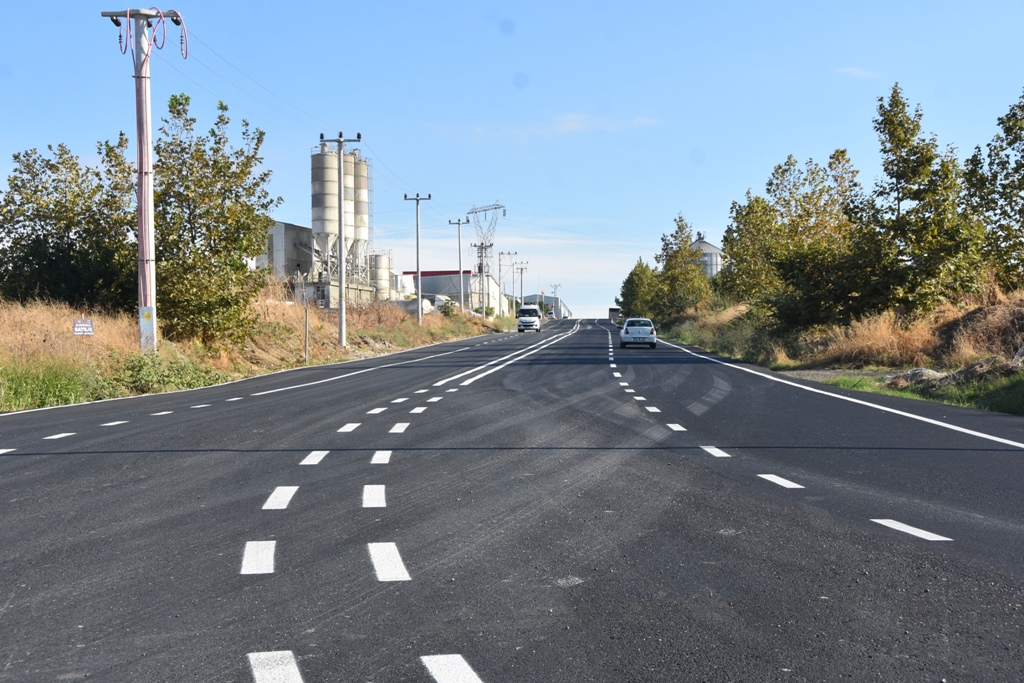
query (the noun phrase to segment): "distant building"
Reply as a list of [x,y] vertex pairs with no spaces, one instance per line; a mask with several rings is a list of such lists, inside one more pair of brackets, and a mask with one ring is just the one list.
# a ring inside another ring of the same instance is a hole
[[702,233],[698,231],[696,240],[691,244],[691,248],[699,249],[702,253],[700,261],[708,278],[712,278],[720,272],[724,266],[725,256],[724,252],[718,247],[705,240]]
[[405,271],[402,276],[411,278],[410,284],[413,291],[419,290],[423,298],[433,301],[440,297],[458,304],[461,290],[466,310],[477,310],[483,301],[484,308],[491,308],[498,315],[510,315],[510,305],[506,296],[500,295],[497,281],[489,275],[482,278],[471,270],[462,270],[461,278],[458,270],[439,270],[421,271],[422,287],[417,287],[415,281],[415,271]]

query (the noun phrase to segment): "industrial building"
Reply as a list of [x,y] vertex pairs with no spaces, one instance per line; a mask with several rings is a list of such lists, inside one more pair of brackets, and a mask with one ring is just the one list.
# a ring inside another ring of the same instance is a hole
[[702,253],[700,261],[708,278],[712,278],[721,271],[725,263],[726,258],[722,249],[706,241],[702,232],[697,232],[697,238],[690,246],[695,249],[699,249]]
[[465,310],[492,309],[496,315],[511,315],[511,306],[508,298],[500,293],[499,284],[489,275],[482,276],[470,270],[463,270],[461,278],[458,270],[433,270],[429,271],[421,271],[422,287],[418,288],[415,282],[415,271],[406,271],[402,275],[412,278],[412,287],[421,291],[423,296],[431,300],[438,295],[456,303],[460,302],[460,292],[465,305]]

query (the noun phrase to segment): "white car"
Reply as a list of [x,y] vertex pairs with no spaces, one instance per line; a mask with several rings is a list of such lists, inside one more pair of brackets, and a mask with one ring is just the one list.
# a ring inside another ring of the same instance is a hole
[[620,348],[624,348],[629,344],[645,344],[652,348],[656,348],[657,342],[657,333],[654,324],[650,319],[642,318],[628,318],[621,327],[620,334]]

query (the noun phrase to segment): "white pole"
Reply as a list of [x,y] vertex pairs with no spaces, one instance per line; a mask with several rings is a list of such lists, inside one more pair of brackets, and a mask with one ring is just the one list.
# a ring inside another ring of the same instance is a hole
[[155,286],[154,213],[152,157],[150,87],[150,56],[151,46],[147,17],[133,18],[137,125],[137,161],[138,177],[137,181],[139,304],[140,349],[144,353],[157,350],[157,332]]
[[347,348],[346,312],[346,300],[345,296],[346,280],[346,262],[344,212],[344,176],[343,167],[344,145],[343,135],[339,131],[338,143],[338,191],[339,225],[338,255],[339,263],[339,345]]

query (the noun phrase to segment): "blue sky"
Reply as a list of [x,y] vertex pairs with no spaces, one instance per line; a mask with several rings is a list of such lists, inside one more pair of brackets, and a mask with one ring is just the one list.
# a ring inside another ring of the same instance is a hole
[[[415,213],[403,193],[434,196],[422,205],[422,268],[455,269],[459,260],[454,221],[472,207],[501,201],[508,214],[497,223],[495,248],[526,262],[525,291],[530,294],[559,283],[565,301],[578,316],[604,315],[638,256],[650,262],[678,212],[717,245],[727,225],[730,203],[750,190],[761,192],[770,173],[787,155],[824,162],[835,148],[847,148],[867,187],[879,174],[878,143],[871,124],[877,102],[898,80],[910,102],[922,105],[924,129],[965,156],[994,135],[997,121],[1024,91],[1020,39],[1024,2],[690,2],[532,1],[219,2],[174,0],[190,31],[189,59],[180,56],[176,26],[151,65],[155,127],[171,93],[187,92],[203,129],[212,124],[218,99],[266,133],[265,164],[274,172],[271,191],[285,199],[274,218],[310,225],[309,153],[321,133],[363,134],[361,149],[374,163],[374,248],[392,250],[397,269],[415,269]],[[135,131],[131,58],[119,53],[117,29],[99,12],[127,7],[87,0],[5,6],[0,72],[5,104],[0,135],[0,173],[6,178],[13,152],[64,142],[86,161],[94,160],[95,142]],[[473,228],[463,228],[464,267],[472,262]]]

